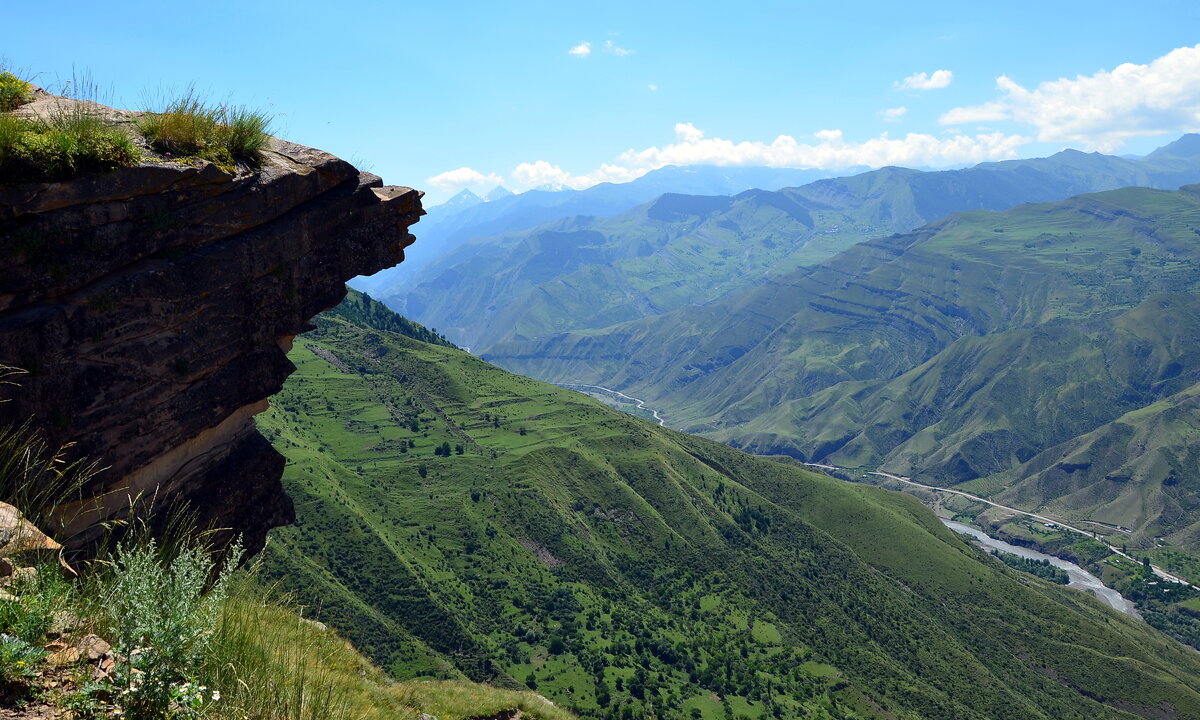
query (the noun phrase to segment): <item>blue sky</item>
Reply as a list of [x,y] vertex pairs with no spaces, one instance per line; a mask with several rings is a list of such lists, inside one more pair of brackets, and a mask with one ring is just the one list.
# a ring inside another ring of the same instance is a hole
[[394,183],[421,187],[435,203],[467,185],[480,192],[500,181],[515,191],[550,182],[580,187],[601,180],[626,180],[661,164],[691,162],[835,167],[888,164],[942,166],[1048,154],[1065,147],[1140,154],[1200,125],[1200,10],[1195,2],[1132,3],[1056,2],[964,3],[601,2],[253,2],[180,3],[123,2],[12,3],[5,13],[9,28],[0,56],[50,88],[84,70],[121,106],[140,108],[150,99],[192,84],[216,100],[261,107],[275,115],[275,134],[346,157]]

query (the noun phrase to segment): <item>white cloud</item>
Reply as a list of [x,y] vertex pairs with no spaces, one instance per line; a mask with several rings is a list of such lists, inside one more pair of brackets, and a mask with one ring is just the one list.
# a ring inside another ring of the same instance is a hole
[[660,87],[656,84],[651,83],[647,86],[649,90],[653,91],[657,91]]
[[604,47],[604,52],[622,57],[636,53],[636,51],[617,46],[612,40],[607,40]]
[[629,150],[618,157],[621,165],[646,171],[667,165],[701,164],[815,168],[843,168],[856,166],[913,165],[936,166],[1016,158],[1017,148],[1030,141],[1027,137],[996,132],[972,136],[958,135],[940,138],[930,134],[910,133],[894,139],[887,133],[859,142],[847,142],[840,130],[823,130],[813,134],[816,142],[802,143],[792,136],[780,135],[770,143],[709,138],[691,123],[680,123],[675,126],[676,142],[662,147],[652,147],[642,150]]
[[510,173],[515,185],[519,189],[527,189],[548,185],[558,187],[570,187],[576,189],[582,189],[604,182],[628,182],[648,172],[648,169],[634,169],[617,165],[603,164],[596,171],[582,175],[575,175],[544,160],[540,160],[532,163],[521,163]]
[[[801,142],[792,136],[780,135],[770,143],[710,138],[692,123],[679,123],[674,126],[675,141],[662,147],[654,146],[639,150],[631,149],[621,154],[615,163],[606,163],[589,173],[577,174],[544,160],[522,163],[515,167],[504,184],[517,191],[546,186],[582,189],[604,182],[627,182],[666,165],[758,166],[837,169],[864,166],[878,167],[886,165],[927,166],[952,165],[1014,158],[1020,145],[1030,142],[1030,138],[994,132],[972,136],[956,134],[941,137],[913,132],[893,139],[887,132],[860,142],[848,142],[840,129],[825,129],[814,133],[810,142]],[[494,174],[486,175],[465,167],[430,178],[429,184],[438,187],[458,187],[500,183],[504,179]]]
[[899,107],[889,108],[879,111],[879,114],[883,116],[885,121],[892,122],[900,121],[898,120],[907,113],[907,107],[901,106]]
[[591,42],[584,42],[571,48],[568,52],[568,54],[581,58],[587,57],[591,52]]
[[1008,120],[1036,128],[1039,141],[1074,143],[1089,149],[1112,153],[1130,137],[1200,130],[1200,45],[1176,49],[1148,64],[1125,63],[1109,71],[1102,70],[1092,75],[1045,82],[1030,90],[1003,75],[995,82],[1003,97],[975,106],[954,108],[941,116],[940,123],[950,125]]
[[949,86],[953,79],[952,71],[940,69],[935,71],[930,75],[924,72],[915,73],[905,78],[901,81],[897,81],[893,84],[897,89],[906,90],[928,90],[945,88]]
[[489,185],[497,185],[502,183],[503,178],[493,173],[486,175],[466,166],[438,174],[427,179],[427,183],[432,186],[445,189],[459,189],[470,186]]

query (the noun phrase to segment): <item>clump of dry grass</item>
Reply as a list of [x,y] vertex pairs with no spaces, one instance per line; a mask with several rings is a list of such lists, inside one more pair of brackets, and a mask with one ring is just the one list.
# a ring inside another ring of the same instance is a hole
[[238,161],[254,167],[262,166],[262,153],[269,139],[267,132],[271,119],[264,113],[242,107],[208,104],[194,90],[190,89],[180,97],[167,103],[161,112],[147,112],[138,123],[138,129],[156,150],[173,156],[196,157],[208,160],[226,169],[231,169]]

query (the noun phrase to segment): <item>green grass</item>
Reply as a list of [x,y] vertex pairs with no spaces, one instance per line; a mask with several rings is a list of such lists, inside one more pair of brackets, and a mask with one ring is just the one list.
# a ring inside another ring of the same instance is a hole
[[[17,116],[10,112],[32,99],[28,84],[6,71],[0,75],[0,185],[66,180],[82,173],[105,171],[137,164],[142,157],[138,145],[124,128],[95,114],[86,103],[62,102],[38,116]],[[192,158],[208,160],[227,172],[234,172],[239,164],[252,168],[260,168],[269,139],[270,116],[246,107],[208,103],[192,89],[155,111],[143,113],[135,127],[153,150],[172,159],[185,160]],[[96,87],[87,77],[72,82],[75,96],[93,101]]]
[[[316,332],[298,339],[290,358],[298,368],[259,425],[289,460],[284,482],[296,503],[298,524],[275,532],[265,568],[398,678],[475,679],[518,688],[530,679],[540,693],[588,718],[646,714],[652,701],[661,717],[673,717],[716,693],[749,714],[775,703],[785,717],[806,711],[839,717],[1117,717],[1105,702],[1157,703],[1164,696],[1190,709],[1193,657],[1146,627],[1111,612],[1080,592],[1050,587],[980,558],[913,500],[868,487],[852,486],[656,427],[578,394],[501,372],[462,352],[347,321],[344,312],[318,317]],[[464,455],[434,455],[441,443],[464,444]],[[1136,658],[1118,669],[1100,656]],[[1046,666],[1068,680],[1047,683]]]
[[[125,717],[231,720],[416,720],[422,712],[453,720],[518,710],[534,720],[569,720],[573,715],[533,694],[465,682],[394,682],[334,632],[306,619],[291,601],[246,575],[233,578],[227,593],[199,595],[196,587],[171,589],[180,564],[130,563],[128,559],[108,569],[68,584],[51,565],[40,567],[35,578],[5,588],[19,599],[0,598],[0,703],[72,710],[78,718]],[[115,650],[145,671],[130,674],[122,662],[111,680],[89,681],[84,674],[52,673],[42,646],[53,640],[73,644],[90,632],[113,640]],[[193,622],[201,623],[180,635],[135,641],[137,654],[121,643],[123,623],[138,633],[157,622],[156,615],[169,620],[177,630]],[[157,597],[157,606],[120,609],[120,600]],[[175,652],[180,640],[187,640],[187,652]],[[196,601],[212,605],[201,613]],[[76,624],[62,626],[64,615]]]
[[242,107],[210,104],[192,89],[181,96],[166,103],[162,110],[147,112],[138,120],[138,129],[154,149],[173,158],[195,157],[210,161],[227,170],[232,170],[238,161],[256,168],[262,165],[262,153],[269,141],[268,130],[271,119],[264,113]]
[[[204,538],[188,531],[186,511],[180,511],[161,541],[147,536],[146,525],[136,518],[124,523],[123,540],[99,543],[99,557],[79,558],[70,576],[54,559],[33,568],[24,565],[46,554],[5,536],[3,560],[18,569],[0,581],[0,707],[30,706],[31,712],[53,714],[67,710],[80,720],[103,717],[239,720],[414,720],[425,710],[450,718],[472,718],[480,707],[496,712],[519,709],[535,720],[567,720],[571,715],[533,695],[460,682],[439,685],[395,683],[334,632],[302,617],[303,610],[273,587],[262,585],[254,573],[232,571],[241,554],[237,547],[226,549],[220,562],[205,549]],[[0,429],[0,499],[32,510],[26,515],[51,531],[61,517],[54,511],[97,471],[87,460],[67,461],[64,449],[55,450],[25,427]],[[110,642],[116,661],[107,677],[92,678],[92,666],[57,667],[48,662],[49,652],[74,647],[93,633]],[[16,370],[0,366],[0,384],[11,384]]]
[[0,113],[0,175],[3,185],[64,180],[81,173],[105,171],[135,164],[141,158],[137,147],[124,131],[89,113],[81,106],[50,113],[46,118],[29,118]]

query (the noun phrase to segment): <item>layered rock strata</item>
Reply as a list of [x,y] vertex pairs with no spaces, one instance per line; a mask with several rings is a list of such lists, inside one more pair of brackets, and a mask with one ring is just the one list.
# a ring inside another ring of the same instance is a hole
[[161,507],[187,504],[202,527],[225,528],[225,538],[239,533],[250,551],[261,549],[267,529],[292,521],[293,508],[280,483],[284,460],[258,432],[253,421],[294,368],[285,356],[295,335],[309,329],[309,319],[343,299],[346,280],[397,264],[414,238],[407,230],[423,213],[417,190],[389,186],[328,153],[273,139],[261,170],[227,173],[207,162],[146,161],[135,167],[58,182],[0,189],[0,363],[26,369],[17,386],[4,388],[0,423],[33,422],[52,443],[76,442],[72,451],[106,466],[87,489],[86,500],[64,511],[61,535],[78,546],[96,537],[101,523],[125,513],[135,499]]

